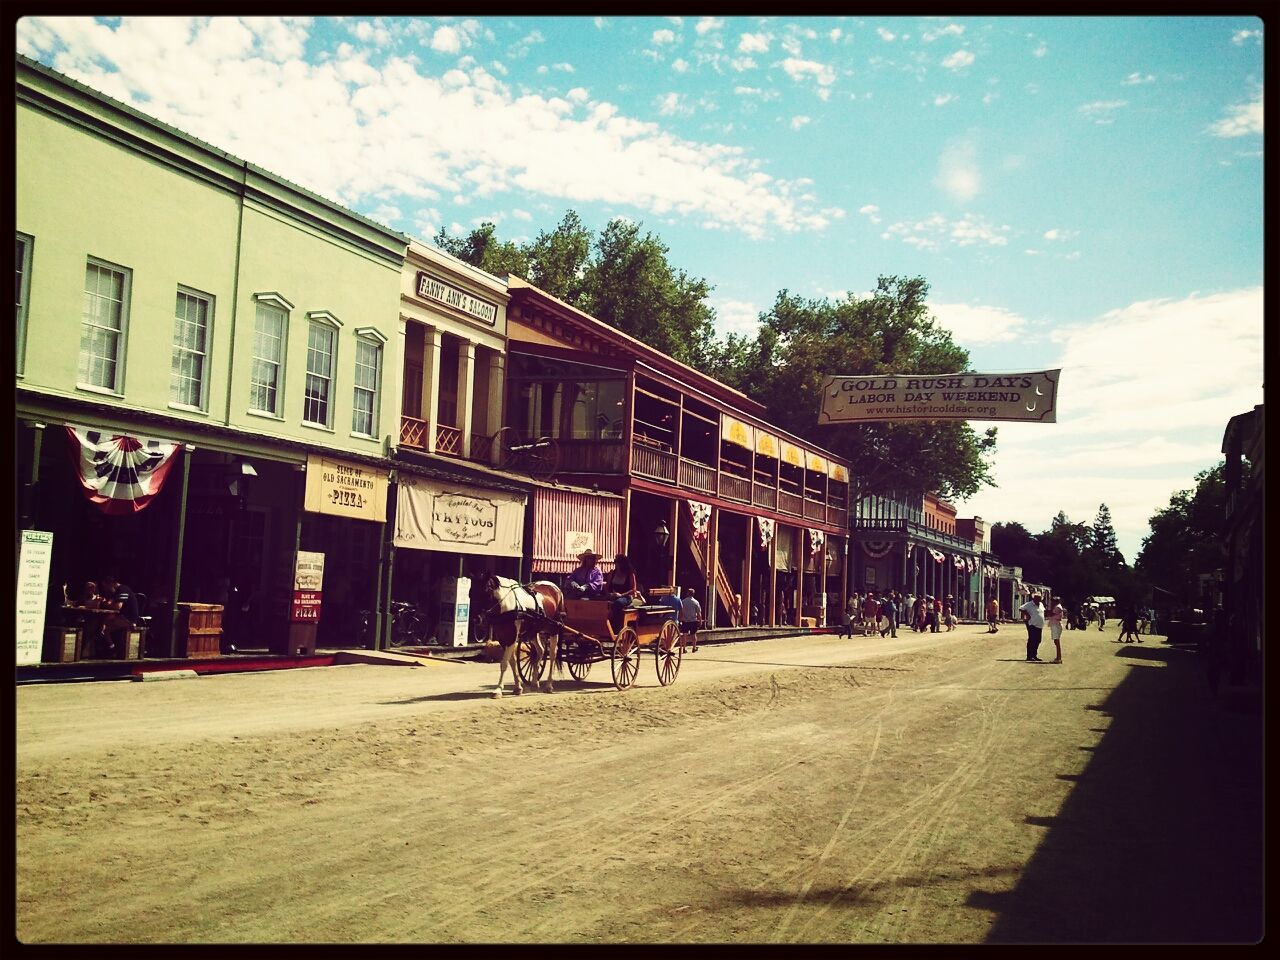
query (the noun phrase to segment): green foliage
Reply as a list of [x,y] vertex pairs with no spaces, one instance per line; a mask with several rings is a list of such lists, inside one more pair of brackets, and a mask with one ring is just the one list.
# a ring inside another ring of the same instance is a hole
[[458,258],[496,276],[504,277],[509,273],[524,277],[529,273],[529,262],[527,253],[518,245],[509,241],[497,240],[495,225],[487,220],[465,237],[450,238],[442,227],[434,239],[435,245]]
[[569,210],[551,233],[542,232],[524,249],[530,261],[528,279],[536,286],[569,304],[579,306],[585,287],[585,280],[592,243],[592,233],[584,225],[575,211]]
[[1143,542],[1134,565],[1151,583],[1185,601],[1200,594],[1196,575],[1222,567],[1225,505],[1224,461],[1197,475],[1195,488],[1179,491],[1171,497],[1168,505],[1149,519],[1150,533]]

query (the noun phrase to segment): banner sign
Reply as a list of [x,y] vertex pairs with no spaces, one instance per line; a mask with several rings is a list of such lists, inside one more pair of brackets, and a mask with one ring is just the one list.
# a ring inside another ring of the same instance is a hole
[[21,534],[17,578],[16,607],[16,665],[41,663],[43,631],[44,633],[48,581],[51,562],[53,533],[44,531],[22,530]]
[[519,557],[523,555],[523,533],[526,499],[521,495],[471,487],[461,489],[449,487],[401,472],[398,487],[394,545],[402,547],[492,556]]
[[1050,423],[1056,422],[1056,396],[1060,369],[1028,373],[1006,374],[981,374],[830,376],[824,378],[819,424],[878,421],[923,420],[996,420]]
[[490,326],[495,326],[498,309],[496,305],[471,295],[449,284],[443,282],[423,272],[417,272],[417,295],[424,299],[434,300],[454,308]]
[[304,509],[310,512],[381,522],[385,522],[388,482],[386,469],[312,455],[308,455],[307,461]]
[[756,518],[758,528],[761,547],[767,550],[774,537],[774,520],[758,516]]
[[592,531],[581,531],[567,530],[564,535],[565,543],[565,554],[576,558],[588,550],[594,552],[594,536]]
[[690,499],[686,501],[690,509],[695,541],[702,541],[707,539],[709,534],[709,522],[712,505]]
[[145,509],[160,491],[174,462],[174,455],[180,445],[176,442],[144,437],[134,437],[85,426],[67,425],[65,429],[71,445],[83,494],[104,513],[110,515],[128,515]]
[[721,436],[723,440],[749,450],[753,449],[755,434],[754,428],[722,412],[721,417]]
[[292,622],[318,622],[320,618],[325,553],[298,550],[296,556],[294,574],[294,585],[291,618]]

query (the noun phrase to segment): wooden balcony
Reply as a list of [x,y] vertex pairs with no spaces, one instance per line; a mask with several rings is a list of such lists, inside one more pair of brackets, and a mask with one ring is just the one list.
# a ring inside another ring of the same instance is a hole
[[681,458],[679,462],[678,483],[680,487],[714,495],[716,491],[716,471],[713,467],[691,460]]
[[477,462],[488,464],[492,462],[493,438],[473,433],[471,439],[470,459]]
[[429,425],[426,421],[402,415],[400,441],[402,445],[424,450],[428,447],[427,432]]
[[804,501],[800,496],[782,490],[778,490],[778,511],[796,516],[802,516]]
[[462,431],[458,428],[442,424],[436,424],[436,453],[438,454],[456,457],[461,457],[463,453],[462,448]]
[[632,442],[632,472],[639,476],[675,485],[678,471],[678,457],[673,453],[647,443]]
[[805,497],[803,505],[803,516],[807,519],[815,519],[825,522],[826,512],[826,504],[821,500],[816,500],[809,497]]
[[745,503],[752,503],[751,482],[747,479],[730,474],[721,472],[719,493],[722,498]]
[[559,451],[558,473],[622,473],[625,469],[623,440],[579,440],[562,438],[556,441]]
[[844,507],[828,505],[826,512],[827,522],[843,529],[847,529],[848,517],[848,510]]
[[752,497],[752,502],[757,506],[770,510],[776,510],[777,506],[777,491],[775,487],[765,485],[760,483],[756,483],[753,488]]

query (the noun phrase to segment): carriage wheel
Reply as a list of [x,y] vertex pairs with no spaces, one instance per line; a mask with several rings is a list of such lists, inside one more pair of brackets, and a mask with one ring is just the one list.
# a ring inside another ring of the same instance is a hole
[[611,666],[614,683],[621,691],[630,688],[634,683],[639,670],[639,659],[640,653],[638,637],[634,629],[628,626],[623,628],[615,640],[611,657]]
[[568,666],[571,676],[578,681],[584,681],[590,672],[593,662],[585,651],[576,649],[568,655]]
[[531,686],[535,685],[541,678],[547,667],[546,656],[542,657],[538,662],[538,669],[536,674],[534,673],[533,654],[532,642],[522,638],[517,641],[516,658],[516,667],[523,682]]
[[661,685],[666,686],[674,682],[679,672],[684,646],[684,637],[679,631],[677,623],[673,619],[664,623],[656,639],[655,646],[655,656],[658,678]]

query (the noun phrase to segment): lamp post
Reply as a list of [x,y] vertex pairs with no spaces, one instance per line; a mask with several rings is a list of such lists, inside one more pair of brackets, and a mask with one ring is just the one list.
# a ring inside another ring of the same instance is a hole
[[[660,519],[653,531],[653,538],[659,554],[664,580],[666,574],[668,557],[666,550],[671,534],[669,527],[664,520]],[[672,581],[674,584],[674,568],[672,574]]]

